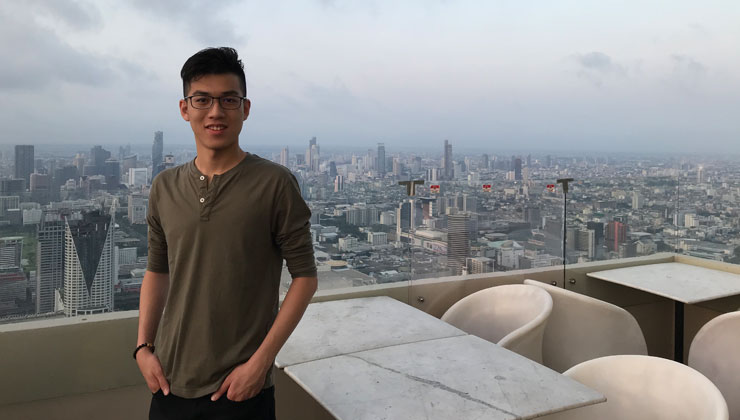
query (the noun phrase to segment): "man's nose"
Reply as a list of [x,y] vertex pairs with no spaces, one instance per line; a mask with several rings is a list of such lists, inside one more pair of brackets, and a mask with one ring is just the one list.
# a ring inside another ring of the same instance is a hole
[[220,116],[224,114],[224,111],[221,105],[220,100],[221,99],[214,99],[211,107],[209,110],[209,116]]

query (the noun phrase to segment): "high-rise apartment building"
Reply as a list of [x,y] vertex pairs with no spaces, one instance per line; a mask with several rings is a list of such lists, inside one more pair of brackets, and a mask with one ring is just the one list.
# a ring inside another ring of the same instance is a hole
[[15,178],[25,180],[25,184],[27,187],[30,183],[30,176],[34,171],[34,145],[15,145]]
[[454,177],[454,168],[452,158],[452,146],[446,138],[444,142],[443,167],[443,174],[445,180],[452,180]]
[[386,173],[386,155],[385,150],[384,143],[377,143],[377,156],[376,158],[377,162],[375,166],[379,177],[384,177]]
[[113,310],[113,285],[116,275],[116,253],[113,243],[114,221],[112,216],[98,211],[81,213],[79,218],[65,217],[64,274],[64,291],[63,298],[65,315],[72,316],[109,312]]
[[469,213],[463,212],[448,215],[448,228],[447,263],[453,275],[461,275],[463,270],[466,266],[466,260],[469,254],[470,249],[469,232],[469,226],[470,217]]
[[57,300],[56,295],[61,293],[64,283],[64,250],[66,225],[59,212],[45,212],[37,229],[36,282],[37,297],[36,302],[36,313],[54,312],[58,309],[55,304]]

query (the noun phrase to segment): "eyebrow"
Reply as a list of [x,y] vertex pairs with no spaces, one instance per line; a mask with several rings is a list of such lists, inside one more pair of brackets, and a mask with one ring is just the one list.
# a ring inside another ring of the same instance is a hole
[[[221,96],[240,96],[241,98],[241,93],[235,90],[230,90],[228,91],[222,92]],[[191,96],[202,95],[208,96],[212,96],[213,95],[209,92],[201,91],[196,91],[191,93]]]

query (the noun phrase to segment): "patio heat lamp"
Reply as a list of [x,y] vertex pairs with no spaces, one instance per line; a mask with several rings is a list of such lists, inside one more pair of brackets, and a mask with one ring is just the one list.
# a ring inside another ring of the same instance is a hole
[[562,186],[564,197],[563,207],[562,228],[563,243],[562,248],[563,270],[563,288],[565,288],[566,280],[566,257],[567,247],[566,249],[567,237],[566,221],[567,211],[567,196],[569,188],[569,183],[575,180],[572,178],[562,178],[557,180],[557,184],[562,184]]
[[[424,185],[425,181],[423,180],[409,180],[407,181],[399,181],[397,185],[402,185],[406,187],[407,196],[410,198],[410,205],[409,214],[410,218],[409,227],[409,244],[408,248],[409,260],[409,273],[410,277],[409,281],[409,285],[413,278],[413,245],[415,214],[415,202],[414,198],[416,195],[416,189],[417,185]],[[410,295],[411,291],[409,286],[407,301],[410,303],[411,299]],[[425,300],[420,295],[417,300],[421,303]],[[399,236],[398,241],[402,240]]]

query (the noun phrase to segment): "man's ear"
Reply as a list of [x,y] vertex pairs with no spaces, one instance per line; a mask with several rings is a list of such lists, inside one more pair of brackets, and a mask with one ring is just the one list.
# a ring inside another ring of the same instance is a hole
[[190,121],[188,113],[189,109],[187,100],[183,99],[182,98],[179,102],[179,105],[180,111],[182,118],[186,121]]
[[245,99],[244,102],[244,106],[243,113],[244,111],[243,120],[245,120],[248,118],[251,107],[251,102],[249,99]]

